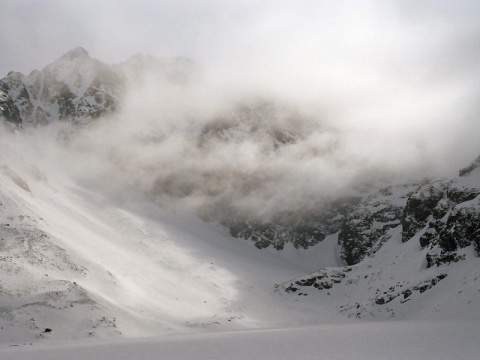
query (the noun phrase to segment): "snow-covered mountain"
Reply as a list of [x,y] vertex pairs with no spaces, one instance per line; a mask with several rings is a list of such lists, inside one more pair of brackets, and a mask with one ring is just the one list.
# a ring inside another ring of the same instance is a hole
[[[188,120],[146,127],[141,126],[142,109],[127,108],[125,97],[146,82],[152,100],[168,121],[170,100],[182,94],[198,73],[196,64],[185,58],[157,59],[139,54],[118,65],[108,65],[90,57],[83,48],[75,48],[51,64],[26,76],[12,72],[0,82],[0,118],[6,127],[0,129],[0,343],[12,345],[71,339],[157,336],[192,332],[221,331],[342,323],[358,318],[376,319],[478,321],[480,317],[480,157],[460,171],[456,179],[422,179],[405,182],[381,180],[344,183],[335,190],[304,189],[317,183],[309,169],[327,160],[340,165],[347,160],[336,155],[340,145],[335,133],[299,111],[271,99],[236,99],[213,113],[178,112]],[[161,83],[166,102],[150,92],[153,83]],[[304,160],[301,167],[290,166]]]
[[342,305],[340,311],[356,317],[375,317],[381,314],[395,317],[415,314],[419,317],[452,314],[477,317],[477,301],[480,290],[479,276],[480,202],[480,172],[478,159],[460,172],[460,177],[451,180],[425,181],[421,183],[387,187],[366,197],[348,212],[337,235],[340,248],[340,257],[349,265],[342,268],[325,268],[312,274],[278,285],[277,290],[293,294],[323,297],[328,295],[349,297],[356,292],[360,295],[353,304]]
[[85,49],[79,47],[71,50],[41,70],[34,70],[28,76],[13,71],[0,81],[0,106],[2,106],[4,120],[10,123],[26,126],[44,125],[60,120],[64,120],[79,122],[88,121],[113,112],[120,106],[127,83],[137,81],[148,73],[153,73],[163,80],[173,82],[187,82],[194,71],[195,65],[192,61],[182,58],[173,58],[157,59],[149,56],[137,55],[118,65],[108,65],[91,57]]

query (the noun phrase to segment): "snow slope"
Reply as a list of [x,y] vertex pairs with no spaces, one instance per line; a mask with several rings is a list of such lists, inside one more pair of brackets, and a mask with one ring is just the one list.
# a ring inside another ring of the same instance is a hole
[[291,249],[280,257],[277,252],[260,251],[249,242],[232,238],[224,228],[205,223],[187,210],[163,209],[145,199],[113,197],[76,178],[67,154],[41,149],[32,141],[30,149],[3,142],[0,187],[2,242],[0,246],[1,272],[0,342],[7,345],[29,343],[49,339],[54,341],[95,337],[137,337],[203,331],[219,331],[258,328],[269,328],[316,323],[327,319],[314,302],[295,307],[296,299],[273,292],[274,284],[313,271],[321,266],[330,265],[335,243],[327,240],[323,245],[328,251],[324,264],[317,254],[322,253],[322,244],[310,251]]
[[407,242],[403,242],[400,226],[389,229],[387,239],[375,254],[352,266],[344,266],[339,259],[338,234],[328,236],[321,243],[306,250],[293,249],[289,244],[282,253],[272,249],[258,250],[252,242],[232,238],[225,228],[201,221],[190,209],[158,203],[132,190],[121,192],[103,179],[96,179],[99,173],[88,174],[92,157],[65,147],[48,146],[50,127],[42,130],[0,137],[0,322],[0,355],[1,359],[76,356],[80,358],[212,358],[318,358],[319,353],[338,358],[461,358],[470,359],[478,350],[480,307],[480,272],[479,259],[471,246],[460,249],[465,260],[447,265],[426,268],[425,252],[419,245],[420,232]]

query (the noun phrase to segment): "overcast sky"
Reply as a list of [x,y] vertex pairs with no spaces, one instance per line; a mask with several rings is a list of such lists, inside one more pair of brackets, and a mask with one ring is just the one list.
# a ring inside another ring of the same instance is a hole
[[[434,134],[438,138],[430,152],[451,152],[460,139],[472,141],[469,147],[457,150],[462,162],[479,152],[474,135],[480,131],[478,97],[480,93],[480,2],[476,0],[382,0],[377,1],[263,0],[171,0],[101,0],[3,0],[0,14],[0,77],[12,70],[28,73],[36,68],[40,69],[74,47],[82,46],[94,57],[108,63],[120,63],[137,52],[160,57],[177,55],[191,58],[210,74],[231,82],[237,87],[269,89],[284,97],[325,105],[324,109],[337,123],[350,131],[371,131],[374,127],[384,138],[386,133],[403,133],[405,139],[425,144],[425,138]],[[445,141],[451,143],[440,151]]]
[[79,46],[85,47],[91,55],[107,62],[119,62],[136,53],[144,53],[159,56],[180,55],[190,57],[203,65],[246,69],[252,66],[258,71],[270,68],[293,67],[300,71],[307,66],[309,71],[333,59],[344,63],[353,60],[360,62],[380,62],[377,57],[412,56],[411,52],[417,52],[419,57],[424,56],[431,50],[437,50],[441,42],[447,49],[447,54],[437,53],[440,57],[460,55],[461,59],[449,59],[450,62],[467,61],[472,54],[457,52],[461,51],[474,52],[478,61],[479,38],[468,38],[468,34],[478,31],[480,21],[478,1],[441,1],[339,1],[301,0],[297,1],[209,0],[104,0],[100,1],[36,0],[4,0],[0,14],[0,42],[2,53],[0,60],[0,75],[4,76],[10,69],[27,73],[36,68],[41,68],[70,49]]

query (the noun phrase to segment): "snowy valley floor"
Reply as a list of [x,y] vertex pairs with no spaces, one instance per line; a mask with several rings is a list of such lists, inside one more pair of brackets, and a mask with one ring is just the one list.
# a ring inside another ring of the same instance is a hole
[[0,348],[0,356],[3,360],[64,359],[100,359],[104,360],[155,359],[233,359],[327,359],[348,360],[353,359],[364,360],[387,359],[391,360],[404,359],[440,360],[445,359],[470,360],[478,358],[480,347],[478,340],[478,324],[470,322],[414,322],[391,321],[387,322],[376,322],[283,329],[259,330],[172,336],[156,339],[129,340],[117,342],[75,343],[51,345],[26,346],[18,348]]

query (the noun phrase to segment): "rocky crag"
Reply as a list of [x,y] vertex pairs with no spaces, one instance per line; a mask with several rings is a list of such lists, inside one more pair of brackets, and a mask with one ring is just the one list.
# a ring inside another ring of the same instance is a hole
[[[412,313],[425,298],[423,294],[442,284],[445,291],[451,291],[469,307],[472,303],[472,297],[478,296],[479,270],[477,265],[480,254],[480,162],[478,158],[459,172],[459,177],[449,180],[426,180],[422,182],[385,188],[368,196],[351,209],[343,218],[338,234],[341,257],[346,266],[334,268],[325,268],[306,276],[277,285],[275,290],[299,296],[328,296],[336,294],[348,298],[352,292],[358,292],[354,304],[350,301],[336,307],[339,312],[353,317],[404,316]],[[430,312],[438,312],[445,307],[446,299],[439,299],[437,305],[423,307],[424,315]]]
[[24,127],[44,125],[57,121],[87,122],[99,117],[116,111],[121,105],[127,84],[141,79],[146,73],[151,72],[164,81],[177,82],[186,82],[194,71],[195,65],[192,61],[182,58],[169,58],[157,59],[149,56],[135,55],[123,63],[113,65],[109,65],[91,57],[85,49],[79,47],[72,50],[41,70],[34,70],[28,75],[12,71],[4,78],[0,80],[0,119],[9,124]]

